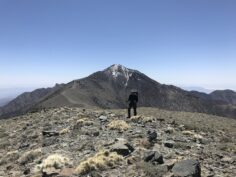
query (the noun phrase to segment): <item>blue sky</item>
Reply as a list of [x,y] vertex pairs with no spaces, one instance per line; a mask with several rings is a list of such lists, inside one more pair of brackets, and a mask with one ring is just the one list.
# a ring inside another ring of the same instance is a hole
[[199,86],[212,89],[236,89],[236,10],[236,0],[230,0],[103,0],[42,0],[38,1],[26,0],[0,0],[0,88],[29,87],[44,87],[51,86],[57,83],[65,83],[88,75],[98,70],[102,70],[115,63],[123,65],[130,68],[137,69],[161,83],[185,86]]

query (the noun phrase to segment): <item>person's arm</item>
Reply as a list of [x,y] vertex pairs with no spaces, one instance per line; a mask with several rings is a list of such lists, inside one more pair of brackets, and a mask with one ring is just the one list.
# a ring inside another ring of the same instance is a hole
[[132,101],[131,100],[131,95],[129,95],[129,97],[127,101],[128,102]]

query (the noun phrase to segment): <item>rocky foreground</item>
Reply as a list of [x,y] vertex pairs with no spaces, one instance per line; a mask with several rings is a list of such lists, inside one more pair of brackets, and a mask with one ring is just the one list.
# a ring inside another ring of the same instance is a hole
[[126,116],[126,110],[103,110],[72,108],[63,107],[29,114],[11,119],[5,120],[0,120],[0,176],[5,177],[72,177],[76,176],[105,177],[162,177],[236,177],[236,120],[197,113],[175,112],[149,108],[142,108],[138,110],[141,115],[127,119]]

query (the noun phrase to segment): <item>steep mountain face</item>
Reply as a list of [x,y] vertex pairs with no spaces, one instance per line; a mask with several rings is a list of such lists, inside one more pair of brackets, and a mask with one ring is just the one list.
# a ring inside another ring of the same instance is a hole
[[227,104],[229,104],[236,105],[236,92],[235,92],[231,90],[219,90],[212,92],[210,95],[211,99],[214,100],[219,100],[223,101]]
[[213,101],[210,99],[202,99],[198,94],[186,91],[174,86],[168,85],[163,85],[153,80],[142,73],[136,70],[129,69],[121,65],[112,65],[112,66],[102,71],[97,72],[83,79],[75,80],[67,84],[61,86],[56,89],[49,89],[39,93],[34,92],[23,95],[23,99],[17,98],[0,110],[0,115],[4,116],[15,115],[24,112],[37,109],[67,106],[87,107],[88,108],[94,107],[101,108],[127,108],[127,99],[131,89],[137,89],[139,93],[139,101],[138,105],[144,107],[157,107],[166,109],[179,111],[200,112],[213,114],[217,114],[223,116],[236,117],[234,110],[235,108],[222,107],[222,105],[218,106],[217,102]]

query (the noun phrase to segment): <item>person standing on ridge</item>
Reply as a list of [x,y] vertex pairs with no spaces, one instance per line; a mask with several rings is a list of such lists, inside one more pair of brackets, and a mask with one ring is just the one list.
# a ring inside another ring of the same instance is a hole
[[134,116],[138,115],[137,114],[137,109],[136,111],[137,107],[138,97],[138,92],[135,90],[131,90],[131,94],[129,95],[128,104],[129,102],[128,109],[128,117],[126,118],[130,118],[131,116],[131,108],[133,108],[134,112]]

